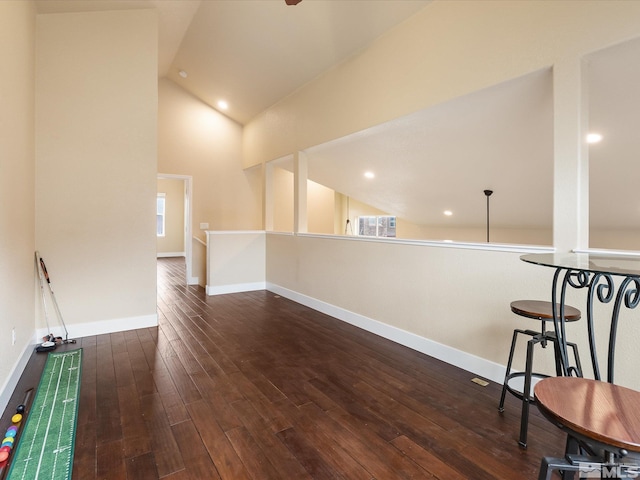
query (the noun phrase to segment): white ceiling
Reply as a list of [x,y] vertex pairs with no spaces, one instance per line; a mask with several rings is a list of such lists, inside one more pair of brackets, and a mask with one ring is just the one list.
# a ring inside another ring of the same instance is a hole
[[[449,226],[483,226],[486,221],[486,189],[494,191],[490,199],[491,225],[550,228],[552,223],[553,138],[552,75],[548,69],[486,89],[320,146],[307,150],[310,179],[385,211],[418,224]],[[366,179],[363,174],[368,170],[376,174],[373,180]],[[454,216],[448,217],[442,213],[450,209]]]
[[[495,190],[490,200],[492,226],[552,227],[553,176],[553,127],[551,70],[543,70],[308,150],[310,179],[356,199],[415,223],[435,225],[480,226],[486,221],[486,199],[483,189]],[[242,124],[333,66],[358,53],[378,37],[428,5],[430,0],[304,0],[296,6],[287,6],[284,0],[36,0],[38,13],[154,8],[159,12],[159,76],[169,78],[214,108],[221,97],[231,103],[227,116]],[[634,157],[640,149],[640,136],[636,132],[640,119],[640,80],[639,43],[632,43],[595,54],[589,58],[591,126],[606,135],[603,143],[591,147],[591,223],[596,226],[636,226],[640,217],[640,199],[630,197],[640,176],[640,163]],[[366,169],[376,172],[375,180],[366,182],[362,175]],[[451,218],[441,215],[446,208],[455,212]],[[186,80],[177,75],[181,69],[188,73]]]

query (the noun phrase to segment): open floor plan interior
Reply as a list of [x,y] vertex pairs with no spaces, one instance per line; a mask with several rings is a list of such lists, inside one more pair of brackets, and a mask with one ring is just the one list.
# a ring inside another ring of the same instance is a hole
[[[529,449],[523,450],[516,445],[521,403],[509,395],[504,414],[497,413],[501,386],[492,382],[486,388],[471,381],[474,375],[298,304],[266,290],[208,297],[200,286],[184,286],[184,259],[158,258],[158,327],[82,338],[61,349],[81,347],[84,355],[73,476],[82,480],[99,479],[315,479],[358,478],[401,479],[456,478],[460,479],[535,478],[542,456],[563,450],[564,435],[535,411],[530,418]],[[37,385],[46,354],[34,354],[9,404],[20,402],[26,389]],[[2,418],[2,425],[11,413],[10,407]]]

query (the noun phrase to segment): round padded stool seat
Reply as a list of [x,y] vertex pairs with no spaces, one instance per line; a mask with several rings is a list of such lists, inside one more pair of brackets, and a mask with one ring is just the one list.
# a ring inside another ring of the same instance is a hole
[[541,413],[555,424],[579,438],[619,449],[640,453],[640,416],[638,412],[640,404],[640,392],[624,387],[601,381],[574,377],[551,377],[538,382],[534,389],[535,400]]
[[[529,318],[540,320],[553,320],[553,306],[552,302],[535,300],[519,300],[511,302],[511,309],[515,314]],[[565,321],[571,322],[579,320],[581,317],[581,312],[576,308],[565,304]],[[560,304],[557,304],[557,311],[560,312]]]

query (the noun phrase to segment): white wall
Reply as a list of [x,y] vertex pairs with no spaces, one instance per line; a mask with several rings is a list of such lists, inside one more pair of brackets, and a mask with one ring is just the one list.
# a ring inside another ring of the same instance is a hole
[[157,17],[153,10],[124,11],[37,15],[36,130],[36,245],[46,262],[71,337],[127,329],[156,324],[156,250],[155,218],[157,138]]
[[[34,169],[35,155],[34,134],[35,10],[32,2],[14,1],[2,1],[0,5],[0,56],[5,74],[0,77],[0,289],[0,411],[4,410],[28,356],[34,332],[34,249],[35,210],[34,201]],[[15,328],[15,344],[12,340],[12,332]]]

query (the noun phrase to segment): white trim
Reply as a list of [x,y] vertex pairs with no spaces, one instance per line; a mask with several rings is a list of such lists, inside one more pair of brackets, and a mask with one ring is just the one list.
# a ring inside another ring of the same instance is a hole
[[625,251],[619,250],[597,249],[574,249],[572,253],[580,253],[598,255],[607,255],[630,256],[635,257],[640,255],[640,251],[624,250]]
[[177,257],[185,257],[185,253],[184,251],[182,252],[158,252],[157,254],[157,258]]
[[[508,244],[480,243],[472,243],[429,240],[405,239],[386,237],[376,237],[349,235],[336,235],[322,234],[296,233],[294,236],[355,241],[366,242],[387,243],[407,245],[426,246],[448,248],[476,250],[497,251],[523,253],[553,253],[557,250],[554,247],[530,245]],[[281,232],[266,232],[272,234]]]
[[[69,332],[69,339],[76,339],[88,336],[105,334],[144,328],[154,327],[158,325],[158,318],[157,314],[143,316],[131,317],[100,321],[66,325]],[[36,332],[34,340],[37,343],[42,343],[42,337],[49,333],[45,328],[41,328]],[[53,335],[64,336],[61,326],[54,329]]]
[[433,357],[499,384],[503,383],[506,367],[496,363],[398,328],[364,316],[290,290],[271,283],[267,283],[267,289],[277,294],[355,326],[417,351]]
[[252,283],[245,283],[228,285],[212,286],[206,285],[206,294],[210,296],[215,295],[234,293],[238,293],[251,291],[264,290],[266,289],[266,282],[256,282]]
[[218,235],[241,234],[255,234],[266,233],[266,231],[264,230],[212,230],[208,230],[204,232],[208,235]]
[[18,383],[35,348],[35,345],[28,343],[24,348],[21,354],[18,358],[8,376],[4,384],[0,390],[0,412],[5,411]]

